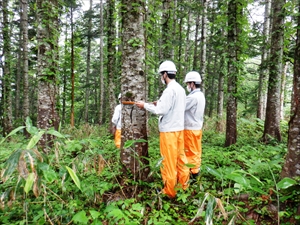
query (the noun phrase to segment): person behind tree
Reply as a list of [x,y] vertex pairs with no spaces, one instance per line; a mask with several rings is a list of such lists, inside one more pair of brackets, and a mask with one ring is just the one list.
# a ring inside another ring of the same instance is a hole
[[190,93],[186,98],[185,114],[184,125],[184,147],[188,162],[190,164],[194,165],[194,167],[190,169],[191,174],[191,178],[195,181],[199,174],[201,162],[202,150],[202,143],[201,145],[202,137],[202,131],[204,115],[205,103],[205,98],[203,93],[201,92],[200,87],[201,81],[201,77],[199,73],[195,71],[192,71],[187,73],[184,81],[187,85],[187,89]]
[[118,96],[118,99],[119,103],[115,108],[114,113],[112,118],[112,122],[114,125],[116,129],[114,136],[114,141],[117,148],[120,148],[121,144],[121,92]]
[[161,169],[161,173],[164,185],[162,192],[172,198],[176,197],[176,189],[181,188],[185,189],[188,187],[189,173],[189,168],[184,164],[187,164],[187,159],[184,152],[184,136],[183,132],[184,126],[184,113],[186,97],[185,90],[176,82],[175,77],[177,70],[175,64],[171,61],[167,60],[160,64],[159,69],[160,77],[163,84],[167,86],[159,100],[155,104],[147,103],[140,101],[136,102],[136,104],[139,108],[143,108],[155,114],[159,115],[160,146],[160,152],[163,159]]

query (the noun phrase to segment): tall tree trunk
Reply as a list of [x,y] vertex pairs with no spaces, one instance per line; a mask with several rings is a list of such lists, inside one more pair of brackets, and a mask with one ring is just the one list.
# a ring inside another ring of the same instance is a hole
[[172,21],[171,13],[172,9],[171,5],[172,1],[170,0],[163,0],[163,6],[162,21],[162,25],[161,52],[162,55],[161,59],[170,59],[172,54],[172,50],[170,49],[174,48],[170,46],[172,46],[172,32],[171,19]]
[[116,102],[116,97],[114,92],[115,84],[115,69],[114,69],[116,65],[116,50],[114,42],[115,42],[116,36],[115,29],[116,31],[116,25],[114,17],[115,5],[115,0],[111,0],[107,2],[108,13],[107,24],[107,54],[108,59],[107,66],[107,70],[109,82],[108,88],[109,96],[109,105],[110,117],[109,119],[110,127],[112,126],[111,119],[114,112],[115,104],[112,104]]
[[282,61],[283,40],[284,32],[284,21],[285,15],[284,8],[285,0],[273,0],[272,2],[273,18],[271,42],[271,50],[270,65],[269,70],[270,72],[269,77],[268,88],[267,103],[266,114],[266,118],[264,126],[264,131],[262,139],[265,143],[269,141],[270,137],[274,138],[279,141],[282,139],[280,131],[280,86],[282,67],[281,69]]
[[[65,32],[64,34],[65,38],[64,51],[64,55],[65,61],[64,59],[63,75],[62,90],[63,88],[62,95],[62,103],[61,118],[61,122],[63,126],[65,124],[66,112],[66,106],[67,88],[67,76],[68,78],[67,70],[68,64],[66,58],[66,57],[68,53],[68,47],[66,43],[67,43],[68,39],[68,27],[66,24],[65,28]],[[68,20],[68,14],[66,17],[66,20]]]
[[71,127],[74,127],[75,122],[74,121],[74,101],[75,85],[75,81],[74,64],[74,32],[73,15],[73,4],[71,4],[70,16],[71,28],[71,97],[70,122]]
[[[145,45],[143,23],[143,0],[122,0],[122,41],[123,45],[122,54],[122,75],[121,77],[123,100],[127,101],[146,100],[146,74],[144,73]],[[124,147],[124,142],[131,140],[135,141],[141,139],[147,140],[147,115],[145,110],[141,110],[133,105],[128,105],[122,104],[122,131],[121,154],[121,160],[124,170],[124,175],[128,176],[127,170],[130,171],[133,176],[134,180],[146,180],[149,172],[148,161],[148,142],[136,142],[131,146]],[[134,42],[131,41],[134,36]]]
[[[56,100],[57,93],[56,78],[58,71],[58,67],[57,63],[58,59],[58,40],[59,36],[58,23],[58,4],[57,0],[37,0],[37,19],[38,23],[37,30],[38,58],[37,72],[38,80],[38,120],[37,122],[38,128],[47,130],[53,127],[57,130],[59,122],[59,119],[57,111],[57,98]],[[49,153],[49,147],[52,147],[53,143],[53,135],[43,135],[39,142],[40,146],[45,153]]]
[[85,105],[84,116],[84,120],[87,124],[88,120],[89,114],[88,108],[89,110],[89,104],[90,90],[90,86],[89,82],[90,78],[90,70],[91,52],[91,45],[92,21],[92,6],[93,2],[94,1],[90,0],[89,16],[88,23],[88,31],[87,38],[88,36],[87,51],[87,60],[86,75],[86,79],[85,88],[86,86],[85,93]]
[[300,124],[300,3],[298,0],[298,5],[297,26],[297,36],[295,52],[294,57],[294,70],[293,85],[293,89],[291,111],[291,117],[289,122],[288,139],[288,152],[286,158],[286,160],[281,173],[281,177],[295,177],[300,176],[300,130],[299,132]]
[[194,47],[193,62],[192,70],[197,70],[197,62],[199,61],[198,52],[198,39],[200,23],[200,16],[198,13],[196,20],[195,32],[195,36],[194,39],[195,39],[194,43]]
[[228,43],[232,43],[228,47],[228,81],[227,85],[228,91],[227,110],[226,123],[226,135],[225,146],[229,146],[236,143],[237,139],[237,129],[236,125],[237,113],[237,101],[236,97],[237,91],[237,82],[239,71],[237,65],[239,63],[238,52],[238,47],[237,45],[239,32],[238,27],[238,15],[240,12],[238,8],[238,0],[230,0],[228,4],[228,33],[227,37]]
[[104,30],[103,23],[103,9],[104,5],[103,0],[100,0],[100,47],[99,51],[100,55],[100,66],[99,70],[100,82],[100,87],[99,110],[99,124],[102,124],[103,120],[104,96],[104,82],[103,65],[103,53],[104,55],[103,48],[103,37],[104,39],[103,30]]
[[284,119],[284,105],[286,86],[286,82],[288,66],[288,62],[284,63],[281,76],[281,80],[280,95],[280,119]]
[[259,77],[258,96],[258,103],[257,114],[257,118],[261,119],[265,119],[266,109],[266,101],[267,89],[268,61],[269,49],[270,21],[270,12],[271,0],[266,0],[265,3],[264,21],[263,26],[263,39],[262,48],[261,61]]
[[4,62],[3,73],[3,82],[2,86],[3,98],[3,135],[5,136],[12,131],[13,128],[12,123],[12,93],[11,86],[12,82],[11,67],[11,50],[10,29],[10,24],[8,20],[9,17],[8,0],[4,0],[2,4],[3,4],[3,54],[5,58]]
[[206,64],[207,66],[206,59],[206,45],[207,39],[206,41],[207,35],[207,14],[208,0],[202,0],[203,10],[202,21],[201,40],[201,47],[200,66],[200,74],[202,78],[201,88],[203,93],[205,94],[205,89],[206,71]]
[[23,43],[22,41],[23,54],[23,58],[22,56],[23,62],[23,116],[24,118],[29,117],[29,85],[28,66],[28,0],[20,0],[22,12],[21,20],[22,34]]

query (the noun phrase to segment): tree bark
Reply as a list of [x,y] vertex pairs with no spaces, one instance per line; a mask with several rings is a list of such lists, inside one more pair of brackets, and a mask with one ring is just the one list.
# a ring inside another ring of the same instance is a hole
[[[122,0],[122,41],[123,45],[122,54],[122,74],[121,78],[122,88],[122,100],[128,101],[145,100],[146,98],[146,75],[144,71],[145,47],[143,23],[143,0]],[[122,104],[122,130],[121,153],[121,160],[124,170],[124,176],[128,176],[127,169],[132,175],[135,180],[146,180],[149,172],[148,161],[148,143],[146,142],[141,143],[135,142],[132,146],[124,148],[124,144],[126,141],[133,140],[133,141],[141,139],[147,140],[147,115],[145,110],[141,110],[133,105]]]
[[100,82],[100,89],[99,108],[99,119],[98,121],[100,125],[103,123],[103,119],[104,99],[104,81],[103,66],[104,62],[103,61],[103,54],[104,56],[103,47],[103,37],[104,39],[103,30],[104,30],[103,23],[103,9],[104,5],[103,0],[100,0],[100,47],[99,51],[100,55],[100,66],[99,70]]
[[295,52],[294,57],[294,69],[293,86],[293,90],[291,112],[291,117],[289,122],[288,139],[288,151],[284,165],[281,173],[281,177],[288,177],[292,178],[295,177],[300,176],[300,4],[298,0],[297,31],[297,36]]
[[87,46],[87,59],[86,74],[85,93],[85,105],[84,116],[84,120],[87,124],[89,117],[89,106],[90,88],[90,71],[91,53],[91,40],[92,36],[91,32],[92,26],[92,6],[93,2],[94,1],[90,0],[89,16],[88,23],[88,31],[87,35],[88,39]]
[[107,70],[109,83],[108,88],[109,96],[109,100],[110,104],[109,105],[110,117],[109,119],[110,127],[112,126],[111,119],[114,112],[115,104],[111,104],[116,102],[116,99],[114,91],[115,85],[114,81],[115,75],[116,57],[116,51],[114,41],[115,43],[116,35],[115,33],[116,25],[114,17],[115,4],[115,0],[111,0],[107,2],[108,13],[107,24],[107,55],[108,59],[107,66]]
[[206,58],[206,54],[207,48],[206,50],[207,43],[206,45],[207,39],[207,13],[208,1],[210,0],[202,0],[203,8],[202,22],[201,39],[201,46],[200,65],[200,74],[202,79],[201,86],[202,93],[205,94],[205,90],[206,70],[206,64],[207,66]]
[[13,128],[12,123],[12,96],[11,83],[12,85],[11,65],[12,61],[11,60],[11,50],[10,29],[10,24],[8,20],[9,14],[8,4],[8,0],[4,0],[2,4],[3,4],[3,54],[5,57],[4,65],[3,70],[3,86],[2,91],[3,95],[3,136],[5,136],[11,132]]
[[[38,115],[37,126],[41,129],[47,130],[53,127],[56,129],[58,128],[59,120],[56,103],[57,103],[57,91],[56,78],[58,71],[58,67],[57,63],[58,59],[58,39],[59,35],[58,24],[58,4],[57,0],[37,0],[37,19],[38,23],[37,30],[38,58],[37,66],[38,86]],[[48,153],[53,144],[54,136],[46,134],[48,135],[43,135],[39,142],[39,144],[43,152]]]
[[271,41],[270,65],[269,69],[270,73],[269,75],[268,90],[267,101],[266,114],[266,118],[264,126],[264,131],[262,141],[269,142],[271,137],[279,141],[283,140],[282,139],[280,131],[280,85],[282,69],[281,67],[282,63],[282,58],[284,29],[284,17],[285,19],[284,8],[285,0],[273,0],[272,4],[273,14],[272,32]]
[[239,63],[238,52],[238,47],[237,45],[239,32],[238,27],[238,14],[240,9],[238,9],[238,0],[230,0],[228,4],[228,30],[227,39],[230,44],[228,47],[228,80],[227,84],[228,92],[227,108],[226,123],[226,136],[225,145],[226,147],[236,143],[237,139],[237,126],[236,122],[237,116],[237,101],[236,97],[237,91],[237,82],[239,70],[238,71],[237,64]]
[[28,67],[28,0],[20,0],[21,6],[21,13],[22,11],[21,17],[22,37],[23,42],[22,43],[23,53],[22,57],[23,63],[23,118],[26,119],[26,117],[29,117],[29,86]]
[[264,21],[263,26],[263,38],[261,60],[260,68],[259,72],[258,97],[258,99],[257,118],[261,119],[265,119],[266,109],[267,84],[268,70],[268,56],[269,50],[270,20],[270,10],[271,0],[266,0],[265,3]]
[[74,64],[74,32],[73,15],[73,4],[71,4],[70,16],[71,28],[71,101],[70,118],[70,123],[71,127],[74,127],[75,122],[74,121],[74,101],[75,85],[75,81]]

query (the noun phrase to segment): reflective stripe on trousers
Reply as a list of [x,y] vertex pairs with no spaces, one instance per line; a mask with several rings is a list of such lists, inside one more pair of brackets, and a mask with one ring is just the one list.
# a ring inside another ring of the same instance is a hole
[[189,164],[191,164],[195,165],[194,167],[190,169],[193,174],[195,174],[199,172],[200,167],[201,163],[202,149],[202,143],[201,145],[202,139],[202,130],[184,130],[184,147],[186,156]]
[[189,168],[184,164],[187,164],[187,160],[184,151],[184,134],[182,130],[177,132],[160,132],[160,151],[163,158],[161,169],[161,173],[164,185],[163,192],[172,198],[176,196],[176,189],[181,188],[185,189],[188,187],[189,173]]

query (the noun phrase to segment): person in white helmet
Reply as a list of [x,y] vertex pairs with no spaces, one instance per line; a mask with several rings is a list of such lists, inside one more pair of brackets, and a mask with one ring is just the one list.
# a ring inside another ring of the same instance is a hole
[[189,173],[189,169],[186,165],[187,163],[187,159],[184,152],[184,136],[183,132],[184,126],[184,113],[186,97],[185,90],[176,82],[175,77],[177,70],[175,64],[171,61],[165,61],[159,65],[159,69],[160,77],[163,84],[167,85],[167,87],[160,98],[155,104],[147,103],[139,100],[136,104],[139,108],[143,108],[155,114],[159,115],[160,146],[160,152],[163,159],[161,169],[161,173],[164,185],[162,192],[172,198],[176,197],[176,189],[181,188],[185,189],[188,187]]
[[114,141],[117,148],[120,148],[121,142],[121,92],[118,96],[118,99],[119,103],[115,108],[114,113],[112,118],[112,122],[114,125],[116,129],[114,136]]
[[184,82],[187,84],[187,89],[190,93],[186,98],[185,114],[184,125],[184,143],[185,151],[189,164],[195,165],[191,169],[190,167],[191,177],[194,182],[199,175],[201,162],[202,150],[202,130],[204,117],[205,101],[205,97],[203,93],[200,89],[200,85],[202,81],[201,77],[199,73],[195,71],[191,71],[186,74]]

